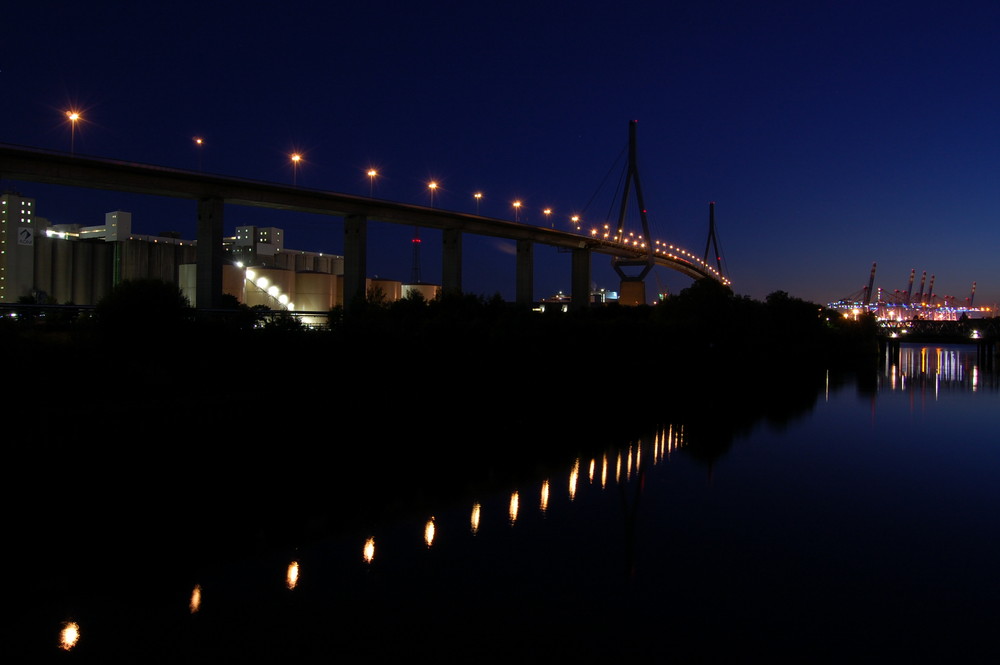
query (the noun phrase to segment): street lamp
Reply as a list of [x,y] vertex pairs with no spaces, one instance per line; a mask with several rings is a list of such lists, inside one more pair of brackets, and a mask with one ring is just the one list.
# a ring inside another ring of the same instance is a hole
[[574,215],[571,217],[571,221],[577,231],[580,231],[580,219],[579,215]]
[[373,187],[374,179],[378,174],[376,170],[372,168],[368,170],[367,174],[370,179],[370,198],[374,197],[373,196]]
[[432,209],[434,206],[434,195],[438,185],[434,180],[427,185],[430,191],[430,202]]
[[71,155],[73,155],[75,150],[75,128],[78,121],[82,119],[82,115],[76,111],[71,110],[66,112],[66,116],[70,122],[71,128]]
[[297,185],[297,173],[298,167],[303,157],[298,153],[294,153],[290,155],[291,163],[292,161],[293,179],[293,186]]
[[521,206],[521,202],[519,201],[514,201],[513,206],[515,210],[515,221],[519,223],[519,210]]
[[202,169],[202,160],[204,141],[201,137],[193,137],[193,141],[197,151],[198,155],[198,170],[201,171]]
[[477,216],[480,212],[480,202],[482,198],[483,194],[481,192],[477,192],[473,195],[476,201],[476,206]]
[[[543,209],[543,213],[547,219],[551,220],[551,212],[552,212],[550,208]],[[550,227],[554,229],[554,222],[550,222]]]

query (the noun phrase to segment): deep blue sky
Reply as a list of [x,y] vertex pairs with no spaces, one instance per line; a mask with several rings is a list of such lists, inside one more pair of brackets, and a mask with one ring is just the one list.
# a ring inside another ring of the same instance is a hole
[[[976,304],[1000,302],[1000,2],[991,1],[681,2],[246,2],[39,2],[6,6],[0,65],[0,142],[64,150],[71,144],[65,109],[78,106],[86,117],[75,133],[75,152],[196,170],[200,162],[191,137],[204,136],[203,170],[269,181],[292,182],[291,151],[305,154],[296,179],[300,186],[367,195],[369,166],[377,167],[376,197],[429,205],[428,180],[440,182],[434,205],[473,212],[473,191],[483,191],[482,214],[513,219],[512,200],[523,200],[522,221],[546,224],[540,209],[551,206],[555,225],[579,212],[587,222],[602,221],[611,209],[631,119],[638,120],[639,172],[655,236],[704,253],[710,201],[714,201],[721,249],[736,292],[760,299],[776,289],[824,304],[860,290],[877,261],[876,286],[904,290],[911,269],[936,276],[935,293],[964,299],[977,281]],[[193,238],[194,203],[0,181],[38,200],[38,214],[58,223],[99,224],[108,210],[130,210],[139,233],[176,229]],[[245,223],[284,227],[291,248],[342,252],[341,220],[229,208],[226,231]],[[492,239],[466,238],[465,289],[513,297],[512,246]],[[410,228],[373,228],[370,272],[405,281],[411,277]],[[539,247],[535,297],[569,289],[569,256]],[[421,263],[423,281],[440,280],[439,251],[433,234],[426,232]],[[617,288],[606,257],[596,256],[593,269],[596,287]],[[650,284],[679,291],[689,280],[658,268]]]

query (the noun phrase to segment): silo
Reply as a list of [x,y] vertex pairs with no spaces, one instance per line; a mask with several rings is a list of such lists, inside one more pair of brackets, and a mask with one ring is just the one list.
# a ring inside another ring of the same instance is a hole
[[178,266],[178,286],[181,292],[187,299],[192,308],[197,306],[196,296],[197,290],[197,284],[196,280],[197,268],[196,264],[188,263],[190,264],[182,264]]
[[223,265],[222,278],[222,289],[224,294],[231,295],[237,298],[240,303],[245,303],[246,299],[246,282],[244,269],[232,264],[227,263]]
[[403,286],[401,282],[392,280],[374,278],[370,281],[369,290],[379,290],[383,295],[386,302],[395,302],[399,300],[403,297]]
[[255,267],[247,270],[253,273],[253,279],[246,286],[246,304],[251,307],[261,305],[273,310],[284,309],[284,304],[280,301],[284,298],[285,302],[294,301],[296,282],[296,275],[293,271],[267,267]]
[[426,301],[434,300],[437,296],[440,290],[440,286],[429,284],[407,284],[402,286],[402,298],[410,297],[410,293],[422,295]]
[[296,311],[327,312],[336,304],[336,298],[337,276],[328,273],[302,272],[296,274],[296,289],[293,300]]

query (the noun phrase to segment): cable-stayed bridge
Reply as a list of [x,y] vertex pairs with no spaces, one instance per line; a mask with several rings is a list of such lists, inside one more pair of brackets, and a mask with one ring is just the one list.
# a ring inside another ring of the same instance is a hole
[[[533,303],[534,245],[541,244],[572,252],[571,301],[574,306],[585,306],[590,298],[590,270],[592,254],[610,255],[622,279],[624,302],[638,304],[646,301],[642,281],[651,266],[662,266],[695,279],[712,279],[728,284],[719,264],[715,268],[707,261],[708,245],[703,259],[682,247],[650,239],[634,158],[634,123],[631,127],[630,169],[618,223],[606,223],[602,228],[562,230],[455,211],[374,198],[116,160],[83,156],[12,145],[0,145],[0,178],[14,180],[196,200],[197,230],[197,306],[216,308],[222,295],[223,237],[224,205],[230,204],[340,217],[344,223],[344,303],[365,295],[368,250],[367,223],[381,222],[442,231],[442,290],[462,291],[462,238],[465,233],[515,240],[517,248],[514,273],[516,301]],[[627,232],[623,219],[630,182],[642,208],[643,232]],[[709,245],[714,241],[714,206],[709,233]],[[639,275],[625,272],[639,266]]]

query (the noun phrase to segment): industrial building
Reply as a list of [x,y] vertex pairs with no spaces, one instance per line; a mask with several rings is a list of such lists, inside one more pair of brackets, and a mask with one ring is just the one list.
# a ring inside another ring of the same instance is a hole
[[[12,191],[0,194],[0,304],[16,303],[24,299],[47,304],[95,305],[121,281],[153,278],[177,284],[192,305],[196,306],[196,241],[184,240],[172,231],[155,236],[132,233],[132,213],[121,211],[107,212],[103,226],[84,226],[77,224],[53,225],[35,214],[35,200]],[[238,226],[233,237],[224,238],[224,251],[229,260],[224,266],[223,291],[248,306],[263,305],[271,309],[324,313],[343,302],[343,256],[287,249],[283,230],[272,227]],[[432,285],[405,285],[391,280],[368,280],[367,288],[379,288],[389,302],[404,297],[413,289],[432,299],[439,289]]]

